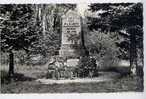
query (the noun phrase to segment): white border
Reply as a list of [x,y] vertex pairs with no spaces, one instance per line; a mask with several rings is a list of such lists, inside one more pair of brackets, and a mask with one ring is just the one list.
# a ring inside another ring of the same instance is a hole
[[[91,98],[100,99],[146,99],[146,90],[143,91],[145,92],[128,92],[112,93],[96,93],[98,94],[93,93],[89,93],[75,94],[70,93],[70,94],[39,94],[0,94],[0,98],[3,99],[10,99],[8,98],[15,99],[33,99],[40,99],[38,98],[47,99],[60,99],[58,98],[65,99],[87,99]],[[142,2],[144,3],[143,8],[144,6],[144,15],[142,16],[146,15],[146,1],[144,0],[0,0],[0,4],[11,4],[9,3],[16,4],[24,4],[29,3],[34,4],[47,3],[114,3],[131,2],[135,3],[138,2]],[[144,32],[144,51],[144,56],[146,55],[146,50],[145,52],[146,46],[146,34]],[[144,17],[144,31],[145,32],[146,31],[146,27],[145,22],[146,24],[146,20]],[[144,79],[146,76],[146,67],[144,66]],[[146,88],[146,81],[144,81],[144,88]],[[145,66],[146,59],[144,58],[144,64]]]
[[39,4],[40,3],[110,3],[108,2],[112,3],[116,3],[127,2],[134,2],[132,3],[136,2],[134,3],[143,1],[145,0],[0,0],[0,3],[3,4],[15,3],[16,4],[31,3]]

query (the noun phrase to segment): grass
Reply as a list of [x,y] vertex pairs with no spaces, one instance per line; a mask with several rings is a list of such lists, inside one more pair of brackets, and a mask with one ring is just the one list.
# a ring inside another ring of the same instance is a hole
[[14,81],[8,84],[3,84],[1,88],[1,92],[4,93],[90,93],[107,92],[124,92],[131,91],[142,92],[143,90],[143,80],[141,78],[137,77],[127,77],[129,76],[115,80],[106,82],[92,83],[78,83],[62,84],[58,84],[48,85],[42,84],[33,80],[29,81],[28,80],[24,81]]
[[[40,78],[46,76],[48,66],[47,68],[47,65],[34,65],[36,66],[30,65],[21,65],[15,64],[14,68],[14,72],[21,74],[23,74],[28,77],[36,78]],[[7,66],[9,65],[1,65],[0,70],[2,72],[7,72],[9,67]]]
[[1,89],[1,93],[89,93],[108,92],[125,92],[129,91],[138,92],[142,92],[143,90],[143,81],[142,77],[138,77],[134,76],[134,77],[129,76],[125,76],[121,78],[111,81],[106,82],[90,83],[76,83],[64,84],[60,84],[46,85],[35,81],[35,79],[43,77],[46,75],[47,67],[48,66],[16,66],[15,71],[17,72],[14,78],[11,82],[7,81],[7,76],[5,71],[8,71],[6,70],[1,70],[3,73],[2,72],[1,83],[3,78],[5,80],[2,84]]

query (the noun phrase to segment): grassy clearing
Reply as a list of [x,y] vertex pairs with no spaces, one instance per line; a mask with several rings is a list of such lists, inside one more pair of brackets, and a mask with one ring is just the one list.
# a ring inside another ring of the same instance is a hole
[[[47,64],[45,65],[33,65],[35,66],[31,65],[21,65],[15,64],[14,71],[16,73],[23,74],[28,77],[36,78],[40,78],[46,76],[47,70],[48,66],[47,68]],[[4,72],[8,72],[8,67],[9,69],[8,65],[1,65],[0,70],[0,71]]]
[[8,84],[3,84],[1,88],[1,92],[4,93],[84,93],[91,92],[89,93],[106,92],[118,92],[135,91],[139,92],[143,91],[143,80],[141,78],[137,77],[125,77],[112,81],[105,82],[93,83],[79,83],[61,84],[46,85],[33,81],[22,81],[12,82]]
[[[93,93],[104,92],[118,92],[135,91],[139,92],[143,91],[143,79],[139,77],[132,77],[128,76],[124,77],[111,81],[106,82],[86,83],[75,83],[65,84],[61,84],[45,85],[35,81],[36,78],[41,78],[45,76],[47,71],[47,65],[45,66],[15,66],[15,71],[17,72],[16,77],[17,78],[10,82],[12,83],[7,82],[7,79],[5,79],[5,82],[7,83],[2,83],[1,89],[1,93],[85,93],[89,92]],[[4,69],[0,71],[7,71],[7,68],[1,68]],[[6,72],[3,72],[3,76],[7,76],[6,75]],[[2,77],[4,78],[6,77]],[[2,79],[1,80],[2,82]]]

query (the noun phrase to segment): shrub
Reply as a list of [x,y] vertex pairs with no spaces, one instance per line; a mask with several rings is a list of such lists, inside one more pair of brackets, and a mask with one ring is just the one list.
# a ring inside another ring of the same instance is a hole
[[4,71],[5,70],[1,70],[0,73],[1,80],[1,84],[8,83],[9,83],[8,72]]
[[99,62],[101,68],[104,69],[108,69],[116,65],[118,61],[119,51],[119,47],[115,44],[119,42],[119,38],[117,34],[118,33],[108,33],[97,31],[93,31],[87,34],[87,38],[88,38],[86,42],[86,45],[88,48],[91,56],[95,56],[97,61]]
[[93,72],[93,75],[96,71],[97,73],[96,66],[96,60],[93,58],[87,57],[89,56],[83,56],[85,57],[81,57],[81,59],[80,59],[78,68],[79,70],[79,74],[81,77],[85,77],[89,76],[90,72]]

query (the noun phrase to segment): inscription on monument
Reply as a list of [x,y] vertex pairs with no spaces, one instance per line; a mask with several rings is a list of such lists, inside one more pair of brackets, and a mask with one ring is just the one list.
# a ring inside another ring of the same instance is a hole
[[[75,44],[78,46],[79,44],[80,46],[80,41],[81,41],[80,37],[81,29],[81,20],[80,15],[77,15],[79,14],[75,11],[70,10],[65,14],[67,15],[62,16],[62,33],[61,46],[60,51],[59,53],[61,57],[72,56],[77,56],[75,52],[76,52],[76,49],[72,48],[71,46]],[[73,38],[74,36],[75,36],[76,38],[80,38],[78,39]],[[70,40],[70,37],[72,38],[74,39]],[[75,43],[76,42],[78,43]]]

